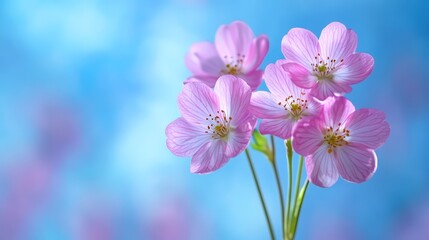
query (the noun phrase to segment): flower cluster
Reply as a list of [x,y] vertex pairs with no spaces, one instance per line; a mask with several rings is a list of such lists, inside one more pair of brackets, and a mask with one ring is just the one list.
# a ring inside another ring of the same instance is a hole
[[[256,125],[256,119],[260,117],[259,131],[263,134],[270,134],[285,140],[290,139],[294,150],[304,157],[309,182],[322,187],[332,186],[340,176],[347,181],[358,183],[365,181],[373,175],[377,166],[377,158],[374,150],[380,147],[388,138],[390,129],[383,112],[371,109],[356,110],[351,102],[342,95],[352,90],[351,86],[366,79],[373,70],[374,60],[369,54],[356,52],[357,44],[357,34],[336,21],[323,28],[319,39],[310,31],[300,28],[293,28],[282,38],[281,49],[285,58],[268,65],[264,71],[258,69],[267,53],[269,46],[268,38],[264,35],[257,37],[245,23],[237,21],[220,27],[217,32],[214,43],[202,42],[192,45],[186,57],[186,65],[193,75],[184,81],[183,89],[178,98],[178,103],[181,117],[169,124],[166,130],[168,148],[177,156],[191,157],[191,173],[208,173],[219,169],[231,158],[245,150],[249,143]],[[269,91],[255,91],[261,83],[263,78]]]

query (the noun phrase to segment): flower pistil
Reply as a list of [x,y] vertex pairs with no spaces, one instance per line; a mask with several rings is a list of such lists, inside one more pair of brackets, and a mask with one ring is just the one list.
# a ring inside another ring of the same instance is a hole
[[241,69],[244,61],[245,55],[243,54],[238,53],[236,58],[233,56],[224,56],[224,62],[228,62],[225,66],[225,68],[220,72],[223,74],[229,74],[237,76],[238,75],[242,73]]
[[[337,60],[332,58],[328,56],[325,61],[325,59],[319,53],[313,58],[315,59],[315,63],[311,63],[314,75],[316,76],[319,81],[324,80],[332,80],[333,78],[333,73],[335,70],[337,66]],[[343,63],[344,59],[341,59],[339,62],[340,64]]]
[[328,150],[327,148],[328,153],[332,153],[335,148],[341,146],[348,145],[349,142],[345,139],[350,136],[350,131],[345,128],[339,128],[341,127],[341,123],[339,123],[337,129],[336,127],[335,131],[333,127],[328,127],[324,135],[324,142],[328,144],[329,145]]
[[227,116],[224,110],[220,110],[215,114],[209,114],[207,118],[206,119],[209,123],[207,126],[207,131],[206,129],[205,133],[210,134],[213,139],[225,139],[227,138],[231,128],[230,125],[232,118],[231,116]]
[[298,120],[302,118],[302,115],[305,110],[308,109],[308,100],[303,98],[306,93],[305,92],[301,92],[302,97],[295,98],[294,96],[290,95],[289,96],[285,98],[284,102],[278,102],[278,105],[283,107],[286,111],[288,111],[294,120]]

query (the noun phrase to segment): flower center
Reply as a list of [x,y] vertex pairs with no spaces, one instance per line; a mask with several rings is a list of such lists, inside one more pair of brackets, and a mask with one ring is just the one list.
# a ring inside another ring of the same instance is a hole
[[328,153],[332,153],[334,149],[341,146],[348,145],[349,142],[345,139],[350,136],[350,131],[345,128],[341,128],[341,123],[339,123],[337,128],[335,129],[332,127],[328,127],[324,135],[324,142],[328,144],[329,145],[328,150],[327,148]]
[[238,56],[224,56],[224,62],[226,63],[225,68],[221,70],[221,73],[225,74],[229,74],[237,76],[238,75],[242,73],[241,69],[244,61],[245,55],[239,54],[236,55]]
[[345,60],[341,59],[338,64],[337,60],[330,57],[328,56],[325,60],[318,52],[318,55],[314,57],[316,63],[312,63],[311,66],[313,70],[313,74],[316,76],[319,81],[324,80],[332,80],[333,78],[333,73],[338,65],[342,63]]
[[300,97],[296,98],[292,95],[289,96],[285,98],[284,102],[278,102],[278,105],[283,107],[286,111],[288,111],[290,116],[296,121],[302,118],[302,116],[305,110],[308,109],[308,100],[304,98],[304,97],[306,93],[304,92],[300,92]]
[[230,125],[232,118],[230,115],[228,118],[224,110],[220,110],[213,114],[209,114],[207,118],[206,117],[206,121],[208,121],[207,129],[204,133],[211,134],[212,139],[226,139],[229,133],[231,128]]

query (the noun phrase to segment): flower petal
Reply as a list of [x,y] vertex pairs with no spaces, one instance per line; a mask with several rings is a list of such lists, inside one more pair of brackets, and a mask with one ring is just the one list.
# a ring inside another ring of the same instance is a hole
[[320,48],[317,37],[311,32],[305,29],[299,28],[293,28],[283,37],[281,47],[286,60],[290,60],[296,62],[300,64],[307,69],[311,69],[311,63],[313,63],[314,59],[320,52]]
[[276,101],[274,98],[271,93],[263,91],[252,92],[251,103],[250,101],[249,111],[254,115],[259,118],[273,119],[276,118],[286,118],[288,114],[287,113],[287,112],[282,106],[275,102]]
[[250,141],[256,120],[256,118],[252,118],[251,121],[235,129],[231,132],[230,132],[228,137],[227,144],[225,152],[225,155],[229,157],[234,157],[236,156],[243,151],[244,151]]
[[324,103],[324,109],[323,109],[325,124],[326,122],[326,127],[337,127],[339,123],[343,124],[348,116],[353,112],[355,111],[355,107],[353,105],[347,98],[343,97],[329,97]]
[[311,72],[301,65],[293,62],[289,62],[282,65],[282,66],[285,71],[289,73],[290,77],[294,84],[295,84],[299,87],[308,89],[312,88],[316,85],[317,81],[317,77],[311,74]]
[[218,169],[228,162],[230,158],[225,156],[224,152],[226,148],[226,142],[222,140],[216,140],[214,141],[210,141],[203,145],[195,154],[192,158],[191,163],[191,167],[190,169],[192,173],[205,174],[210,173]]
[[329,154],[327,151],[327,145],[322,145],[317,149],[315,153],[306,157],[305,158],[306,167],[307,175],[310,181],[314,184],[320,187],[329,187],[333,185],[337,181],[339,176],[338,171],[335,164],[334,154]]
[[385,120],[385,114],[380,111],[372,109],[361,109],[356,111],[349,115],[346,121],[345,128],[349,130],[350,134],[349,141],[354,143],[358,143],[363,145],[371,149],[376,149],[380,147],[387,139],[390,133],[390,128],[389,124]]
[[305,118],[311,117],[320,116],[320,114],[323,110],[323,106],[320,101],[310,95],[307,94],[306,96],[307,96],[306,98],[308,102],[307,101],[307,106],[308,108],[304,111],[302,115],[301,114],[302,119],[307,119]]
[[356,183],[360,183],[366,181],[372,176],[375,171],[377,167],[377,159],[376,155],[374,151],[367,148],[363,145],[357,144],[350,144],[336,148],[334,152],[336,156],[335,159],[336,166],[340,174],[345,180]]
[[184,84],[187,84],[192,82],[203,83],[207,85],[212,88],[213,88],[218,78],[219,77],[209,76],[194,76],[187,78],[184,82]]
[[323,122],[318,118],[313,118],[306,121],[299,121],[295,128],[293,132],[293,140],[292,142],[294,150],[301,155],[306,156],[313,154],[323,143]]
[[323,100],[327,98],[327,97],[341,95],[349,92],[352,90],[350,86],[348,84],[340,82],[336,82],[335,80],[322,80],[317,83],[313,89],[312,87],[310,94],[320,100]]
[[178,118],[167,126],[166,131],[167,141],[167,146],[172,153],[178,156],[187,157],[194,155],[197,150],[204,144],[211,139],[210,135],[205,133],[203,128],[197,125],[193,125],[188,122],[183,118]]
[[285,98],[291,95],[295,96],[299,94],[301,89],[296,86],[291,80],[288,73],[280,66],[276,64],[269,64],[265,69],[264,76],[265,82],[268,88],[273,95],[276,101],[284,101]]
[[343,64],[335,71],[334,75],[334,79],[340,82],[344,82],[348,84],[355,84],[361,82],[369,76],[373,69],[374,64],[374,60],[372,56],[368,54],[364,53],[357,53],[349,56],[345,59]]
[[292,63],[294,62],[289,60],[283,59],[278,59],[275,63],[276,65],[282,68],[283,68],[282,66],[287,63]]
[[335,59],[338,61],[345,58],[354,53],[357,47],[358,40],[356,33],[352,30],[345,27],[342,23],[336,22],[332,22],[323,29],[320,36],[319,40],[321,51],[321,55],[325,60],[328,56],[331,59]]
[[[247,54],[252,42],[254,35],[251,29],[243,22],[239,21],[235,21],[228,25],[224,25],[220,26],[216,33],[215,40],[215,45],[218,52],[220,56],[226,64],[225,60],[229,61],[228,57],[236,59],[239,53],[241,55]],[[224,58],[227,57],[227,59]]]
[[185,63],[188,68],[194,75],[205,76],[219,76],[224,65],[224,64],[217,51],[213,43],[207,42],[200,42],[192,45],[189,50],[185,58]]
[[225,111],[228,117],[232,117],[231,124],[234,126],[238,126],[245,122],[249,115],[248,107],[250,103],[251,94],[251,90],[249,86],[241,79],[232,75],[224,75],[219,78],[214,88],[214,92],[219,96],[219,103],[220,109]]
[[271,134],[279,137],[283,139],[289,139],[292,135],[292,130],[295,123],[292,119],[280,118],[278,119],[262,119],[261,123],[259,127],[261,134]]
[[253,39],[249,49],[246,55],[243,63],[242,70],[245,73],[251,72],[259,67],[266,55],[268,51],[269,47],[269,41],[267,36],[263,35]]
[[205,119],[211,114],[217,113],[219,106],[219,102],[218,98],[212,89],[205,84],[201,83],[192,82],[184,85],[181,93],[178,98],[178,102],[179,110],[181,114],[188,122],[196,124],[200,124],[205,123]]
[[250,87],[252,91],[256,90],[260,85],[262,81],[262,76],[264,72],[261,70],[256,70],[246,74],[242,74],[237,77],[239,77],[243,79]]

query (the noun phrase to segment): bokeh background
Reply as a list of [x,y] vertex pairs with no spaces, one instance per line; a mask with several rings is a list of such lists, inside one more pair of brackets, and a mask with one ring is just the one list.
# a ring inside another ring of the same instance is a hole
[[[429,106],[429,70],[429,5],[427,1],[399,0],[331,0],[323,1],[301,0],[265,1],[193,0],[156,1],[134,0],[110,1],[85,0],[61,1],[2,0],[0,4],[0,239],[80,239],[84,240],[125,239],[170,240],[251,239],[268,239],[269,235],[249,168],[243,155],[236,157],[220,170],[210,175],[192,175],[189,171],[190,159],[174,157],[166,148],[164,130],[167,124],[179,116],[176,101],[184,79],[190,75],[184,64],[184,57],[190,45],[198,41],[213,41],[216,30],[220,25],[239,20],[247,22],[257,35],[266,34],[270,37],[270,50],[261,67],[281,58],[280,43],[283,36],[291,27],[304,27],[318,34],[331,21],[340,21],[357,32],[359,39],[358,51],[367,52],[375,57],[375,67],[371,76],[352,90],[348,96],[358,108],[370,107],[385,110],[392,129],[390,138],[378,152],[378,171],[370,181],[358,185],[340,181],[328,190],[310,185],[301,215],[297,239],[327,240],[354,239],[429,239]],[[263,157],[253,151],[253,156],[272,219],[276,224],[276,235],[280,236],[280,211],[272,168]],[[286,165],[282,140],[278,139],[277,146],[283,184],[286,185]]]

